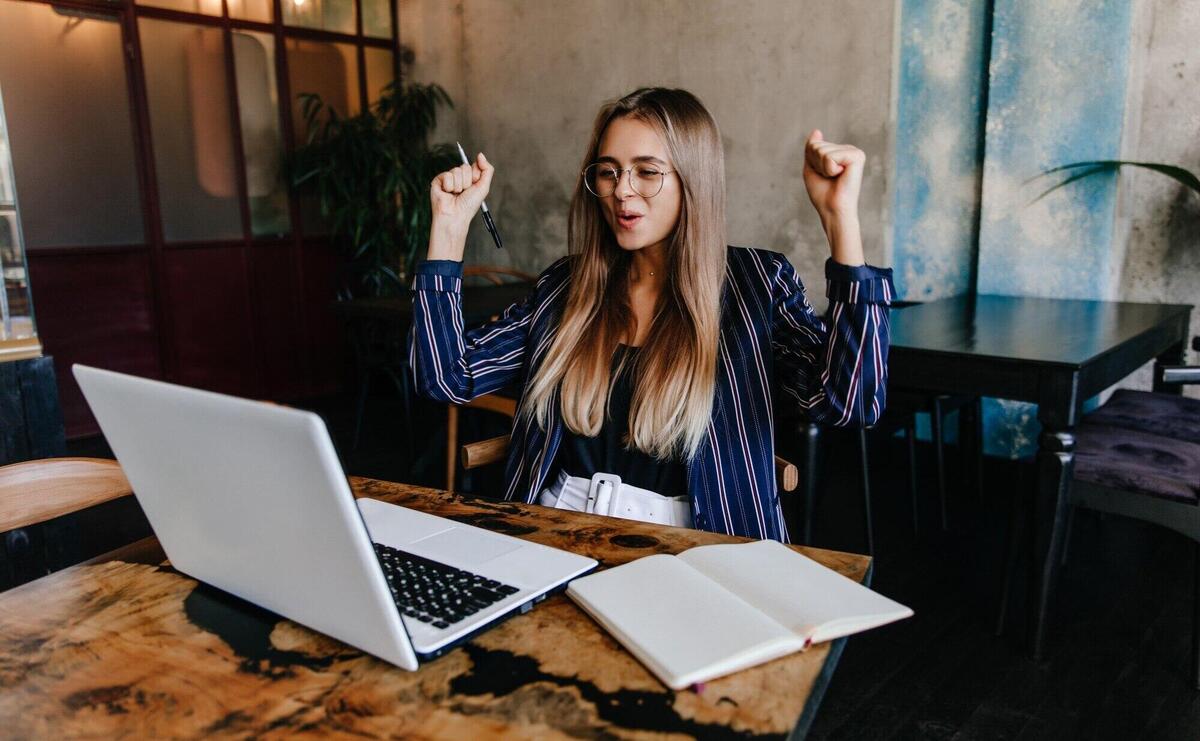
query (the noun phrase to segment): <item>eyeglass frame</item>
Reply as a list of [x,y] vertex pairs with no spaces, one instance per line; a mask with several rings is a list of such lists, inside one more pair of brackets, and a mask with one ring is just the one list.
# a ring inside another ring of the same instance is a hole
[[[585,187],[595,198],[605,198],[613,196],[620,185],[621,180],[625,175],[629,174],[629,186],[632,191],[643,198],[650,199],[661,193],[665,183],[665,175],[677,173],[677,170],[662,170],[659,189],[652,195],[645,195],[639,192],[633,184],[632,177],[632,170],[639,165],[650,163],[640,162],[628,168],[623,169],[610,162],[594,162],[585,167],[581,174]],[[605,196],[599,195],[588,186],[587,170],[598,165],[607,165],[618,172],[618,178],[611,193]]]

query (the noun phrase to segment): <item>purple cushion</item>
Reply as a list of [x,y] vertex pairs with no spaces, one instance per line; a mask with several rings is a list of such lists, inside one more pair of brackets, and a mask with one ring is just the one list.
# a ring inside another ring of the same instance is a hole
[[1084,418],[1083,422],[1138,430],[1193,443],[1200,443],[1200,400],[1168,394],[1120,389],[1115,392],[1108,402]]
[[1200,444],[1135,430],[1093,423],[1089,418],[1077,430],[1074,475],[1076,479],[1112,488],[1194,504],[1200,503]]

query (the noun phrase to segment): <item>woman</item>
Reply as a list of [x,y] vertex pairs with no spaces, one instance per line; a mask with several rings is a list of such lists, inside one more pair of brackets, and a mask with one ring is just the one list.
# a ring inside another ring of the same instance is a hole
[[892,293],[890,271],[864,266],[856,205],[866,157],[855,147],[825,142],[817,130],[807,140],[803,178],[832,250],[825,268],[830,305],[827,322],[815,315],[792,266],[780,253],[726,246],[724,169],[720,131],[699,100],[684,90],[643,88],[601,108],[570,205],[568,254],[544,271],[528,297],[482,328],[463,334],[460,305],[461,263],[468,225],[489,190],[494,171],[482,153],[475,162],[438,175],[430,186],[434,217],[427,260],[416,267],[410,361],[420,392],[431,398],[456,404],[519,382],[522,387],[506,468],[506,498],[760,538],[787,539],[774,474],[772,392],[778,387],[813,420],[839,425],[872,424],[883,411],[888,343],[886,306]]

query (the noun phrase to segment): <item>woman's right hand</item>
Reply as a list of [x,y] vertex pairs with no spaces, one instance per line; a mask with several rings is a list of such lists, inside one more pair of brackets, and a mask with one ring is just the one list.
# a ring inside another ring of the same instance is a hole
[[432,228],[429,259],[461,259],[463,247],[470,222],[489,192],[494,169],[481,152],[473,165],[462,165],[442,173],[435,177],[431,184]]

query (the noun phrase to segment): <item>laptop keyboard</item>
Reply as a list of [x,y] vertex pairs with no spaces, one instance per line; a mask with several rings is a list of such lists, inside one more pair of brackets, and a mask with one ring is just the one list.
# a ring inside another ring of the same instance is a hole
[[397,606],[404,615],[430,624],[436,628],[446,628],[519,591],[516,587],[393,548],[376,543],[374,547]]

